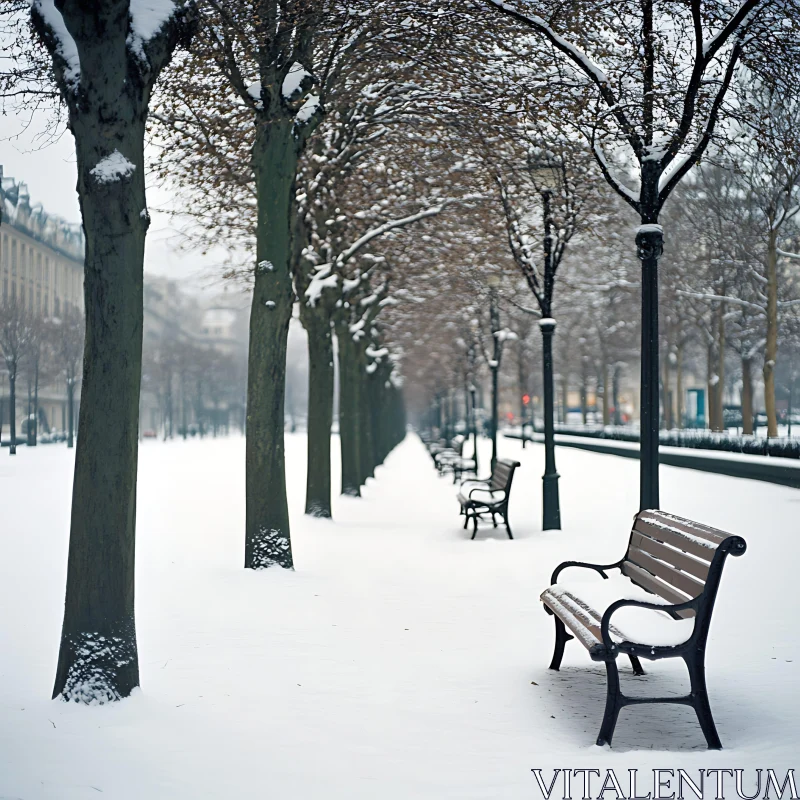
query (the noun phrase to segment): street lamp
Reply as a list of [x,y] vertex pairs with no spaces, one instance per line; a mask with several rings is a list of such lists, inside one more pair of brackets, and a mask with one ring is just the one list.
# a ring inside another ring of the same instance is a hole
[[500,276],[493,274],[486,279],[490,294],[490,328],[493,342],[492,359],[489,364],[492,376],[492,408],[491,425],[492,445],[491,468],[493,472],[497,459],[498,404],[498,377],[500,361],[500,349],[501,345],[498,334],[500,329],[499,311],[497,301],[497,290],[500,284]]
[[476,396],[476,387],[474,383],[470,383],[469,390],[471,398],[471,416],[473,440],[473,453],[474,467],[476,475],[479,475],[478,447],[478,432]]
[[[546,186],[540,192],[543,206],[544,248],[544,289],[543,298],[545,302],[539,324],[542,335],[543,357],[544,440],[545,446],[545,471],[543,477],[542,530],[561,530],[560,501],[558,484],[559,474],[556,469],[554,431],[554,394],[552,340],[557,323],[551,316],[551,303],[555,280],[555,273],[552,255],[551,206],[552,190]],[[546,175],[553,173],[548,170],[541,170]]]

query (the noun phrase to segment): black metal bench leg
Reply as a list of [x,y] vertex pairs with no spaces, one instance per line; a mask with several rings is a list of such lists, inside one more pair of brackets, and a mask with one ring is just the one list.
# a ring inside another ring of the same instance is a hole
[[611,745],[614,732],[621,705],[621,696],[618,671],[615,659],[606,660],[607,678],[608,682],[606,707],[600,731],[596,744],[601,747],[606,744]]
[[473,520],[473,532],[471,538],[474,540],[476,536],[478,527],[478,514],[474,509],[472,518]]
[[505,526],[507,530],[508,537],[509,539],[513,539],[513,535],[511,529],[508,519],[507,514],[502,517],[504,518]]
[[640,661],[637,656],[631,654],[629,656],[631,664],[633,669],[634,675],[640,676],[646,674],[642,666]]
[[685,658],[689,673],[691,688],[691,695],[700,726],[705,737],[709,749],[722,749],[722,745],[713,719],[708,698],[705,677],[704,659],[700,656],[699,658]]
[[558,616],[554,615],[556,632],[555,633],[555,645],[553,657],[549,668],[553,670],[559,670],[563,656],[565,644],[574,637],[568,633],[564,624]]

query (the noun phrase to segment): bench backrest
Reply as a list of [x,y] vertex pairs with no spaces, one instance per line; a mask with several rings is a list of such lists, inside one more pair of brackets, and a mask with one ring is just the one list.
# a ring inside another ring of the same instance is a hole
[[491,490],[504,490],[508,496],[511,486],[515,469],[520,466],[520,462],[504,459],[498,459],[495,464],[490,481]]
[[[712,607],[725,557],[729,554],[740,556],[747,549],[744,540],[703,524],[657,510],[644,510],[636,514],[627,552],[621,569],[635,584],[673,604],[680,604],[704,595],[704,601],[710,601]],[[695,616],[693,608],[677,612],[680,617]]]

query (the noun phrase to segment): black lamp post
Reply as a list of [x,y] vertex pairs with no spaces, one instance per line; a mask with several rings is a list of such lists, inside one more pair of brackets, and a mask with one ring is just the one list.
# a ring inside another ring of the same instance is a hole
[[663,250],[663,231],[659,225],[641,225],[636,237],[638,255],[642,264],[641,374],[640,449],[640,509],[659,509],[659,363],[658,340],[658,262]]
[[469,389],[471,400],[471,417],[473,441],[473,457],[476,475],[479,474],[478,447],[478,428],[477,417],[476,388],[474,383],[471,383]]
[[488,281],[490,296],[490,326],[493,342],[492,358],[490,365],[492,380],[492,405],[491,424],[492,446],[491,467],[493,471],[497,458],[498,407],[498,376],[501,356],[500,351],[501,344],[498,335],[500,327],[499,311],[497,301],[497,291],[500,281],[499,275],[490,275]]
[[555,277],[553,266],[551,233],[550,190],[546,189],[541,192],[543,204],[544,242],[544,290],[543,295],[544,305],[542,309],[543,317],[538,323],[542,334],[543,360],[544,437],[545,441],[545,471],[543,477],[542,530],[561,530],[560,503],[558,483],[559,475],[556,468],[554,432],[554,390],[552,348],[552,339],[556,326],[556,321],[550,316]]

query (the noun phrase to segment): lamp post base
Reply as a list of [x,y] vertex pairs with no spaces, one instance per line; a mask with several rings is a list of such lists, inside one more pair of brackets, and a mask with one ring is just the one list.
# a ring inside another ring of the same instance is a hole
[[543,475],[543,503],[542,526],[542,530],[561,530],[559,492],[558,485],[559,473],[556,472]]

